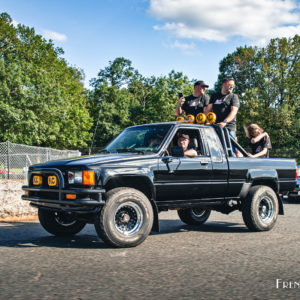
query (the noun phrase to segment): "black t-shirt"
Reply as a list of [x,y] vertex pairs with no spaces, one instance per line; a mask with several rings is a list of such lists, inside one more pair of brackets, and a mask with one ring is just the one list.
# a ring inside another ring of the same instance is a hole
[[191,114],[195,116],[195,118],[198,113],[203,113],[203,108],[209,104],[209,96],[207,95],[202,95],[198,97],[193,96],[195,95],[191,95],[187,97],[185,97],[185,101],[183,105],[182,104],[182,109],[186,112],[186,116],[187,115]]
[[[239,99],[237,95],[232,93],[225,95],[224,95],[220,92],[219,92],[212,95],[210,100],[210,104],[213,104],[213,112],[216,114],[217,118],[216,122],[218,123],[224,121],[231,111],[231,107],[234,106],[239,108],[240,104],[240,103]],[[227,123],[226,127],[230,130],[236,131],[236,116],[233,120]]]
[[269,137],[265,137],[263,138],[262,138],[256,143],[255,144],[251,143],[251,139],[249,139],[249,147],[250,145],[252,155],[256,154],[262,151],[263,151],[264,148],[266,148],[268,149],[267,154],[261,157],[269,157],[269,149],[271,149],[272,148],[270,139]]

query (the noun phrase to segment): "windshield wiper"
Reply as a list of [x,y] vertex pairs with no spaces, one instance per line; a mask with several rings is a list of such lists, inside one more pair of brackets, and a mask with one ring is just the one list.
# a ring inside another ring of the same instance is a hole
[[100,154],[110,154],[111,152],[106,149],[102,149],[104,150],[100,151]]
[[115,150],[119,153],[137,153],[142,154],[146,153],[144,151],[133,148],[120,148]]

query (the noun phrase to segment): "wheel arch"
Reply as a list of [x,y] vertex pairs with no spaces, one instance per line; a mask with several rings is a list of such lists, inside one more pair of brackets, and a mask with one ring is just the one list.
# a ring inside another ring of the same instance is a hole
[[154,186],[150,179],[146,176],[128,175],[123,175],[119,176],[114,176],[108,179],[104,187],[106,191],[107,192],[115,188],[120,187],[128,187],[133,188],[141,192],[146,195],[146,196],[149,200],[152,206],[154,218],[153,223],[152,231],[159,232],[159,227],[158,210],[157,206],[155,202],[155,193]]
[[277,199],[279,207],[279,215],[284,215],[284,211],[282,199],[278,193],[279,188],[278,185],[278,181],[273,178],[256,178],[252,183],[248,184],[245,185],[245,189],[244,190],[242,195],[241,193],[242,198],[245,198],[247,195],[250,189],[250,187],[261,185],[262,186],[267,186],[269,187],[275,192]]

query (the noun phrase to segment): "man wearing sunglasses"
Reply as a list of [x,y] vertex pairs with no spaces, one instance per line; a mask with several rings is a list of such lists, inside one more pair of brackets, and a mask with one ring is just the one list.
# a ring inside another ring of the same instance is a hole
[[216,114],[217,118],[216,122],[223,128],[226,127],[228,130],[230,135],[236,140],[236,117],[240,104],[239,99],[237,95],[232,92],[235,86],[235,82],[233,78],[225,78],[222,83],[222,87],[221,91],[216,93],[211,96],[210,100],[210,104],[205,108],[204,113],[208,114],[208,112],[212,111]]

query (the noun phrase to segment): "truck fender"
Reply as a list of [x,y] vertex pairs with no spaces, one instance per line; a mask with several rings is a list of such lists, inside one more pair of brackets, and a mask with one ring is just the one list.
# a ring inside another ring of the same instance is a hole
[[256,185],[258,184],[263,185],[271,186],[274,190],[277,193],[279,189],[278,176],[276,170],[271,170],[273,169],[268,170],[256,169],[249,169],[247,173],[246,178],[246,182],[243,183],[239,196],[239,198],[244,198],[246,197],[251,186]]
[[249,169],[246,176],[246,182],[251,183],[255,183],[255,186],[257,183],[255,182],[263,182],[260,184],[265,185],[264,182],[271,182],[275,185],[271,187],[277,192],[279,191],[278,175],[276,170],[274,169]]

